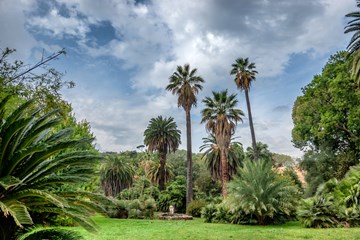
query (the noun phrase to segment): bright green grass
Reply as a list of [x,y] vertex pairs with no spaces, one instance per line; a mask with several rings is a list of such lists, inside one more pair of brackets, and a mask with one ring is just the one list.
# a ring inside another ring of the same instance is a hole
[[322,229],[310,229],[304,228],[297,222],[293,222],[278,226],[249,226],[226,224],[212,224],[204,223],[202,219],[197,219],[188,221],[152,220],[111,219],[98,216],[94,218],[95,222],[99,225],[99,232],[95,235],[89,233],[82,229],[76,228],[85,236],[86,240],[115,240],[119,239],[130,240],[159,240],[163,239],[170,240],[177,240],[192,239],[197,240],[234,239],[249,239],[253,240],[266,239],[274,240],[278,239],[283,240],[304,239],[325,240],[323,239],[355,240],[360,239],[360,228]]

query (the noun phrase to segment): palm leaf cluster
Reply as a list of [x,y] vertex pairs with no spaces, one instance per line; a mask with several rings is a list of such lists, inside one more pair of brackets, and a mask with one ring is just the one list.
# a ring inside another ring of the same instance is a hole
[[[200,152],[205,151],[202,157],[205,161],[205,164],[212,177],[213,180],[221,180],[221,175],[222,171],[221,164],[221,152],[220,148],[217,143],[214,135],[210,133],[210,136],[202,139],[204,144],[200,147]],[[238,168],[242,165],[242,162],[244,158],[244,155],[241,143],[234,141],[234,138],[231,138],[231,143],[228,150],[228,173],[230,178],[237,173]]]
[[[353,19],[347,23],[347,25],[345,28],[345,33],[347,33],[354,32],[354,33],[347,47],[349,54],[353,56],[352,63],[352,77],[355,78],[360,84],[360,50],[359,52],[360,44],[360,11],[355,11],[350,13],[349,13],[345,16]],[[357,7],[360,8],[360,1],[358,0],[357,1]]]
[[106,196],[110,196],[114,197],[122,191],[123,189],[131,187],[133,179],[135,172],[134,167],[123,157],[118,156],[114,155],[106,155],[100,171],[102,189],[103,189]]
[[289,215],[293,213],[298,199],[298,190],[287,178],[282,178],[271,169],[271,162],[261,160],[255,162],[249,160],[245,162],[243,167],[239,169],[238,175],[229,183],[229,203],[233,209],[239,209],[243,211],[247,214],[252,214],[256,217],[259,224],[263,225],[273,221],[279,215]]
[[181,132],[177,129],[177,125],[172,117],[167,118],[163,118],[161,115],[156,118],[151,119],[147,128],[144,132],[144,144],[148,147],[148,151],[151,152],[157,151],[159,155],[160,164],[159,171],[159,188],[161,191],[165,189],[165,179],[166,173],[165,169],[166,161],[166,157],[167,153],[171,152],[175,152],[178,148],[181,142],[180,140]]
[[94,224],[89,218],[89,214],[95,211],[104,211],[98,203],[105,199],[99,195],[84,192],[78,189],[72,189],[62,190],[61,186],[87,182],[94,174],[94,169],[99,157],[92,152],[82,150],[82,146],[91,143],[92,139],[72,139],[72,129],[65,129],[55,132],[51,131],[61,120],[56,117],[57,111],[55,110],[48,113],[41,113],[41,109],[37,108],[33,101],[28,101],[9,113],[5,111],[9,97],[5,97],[0,103],[0,217],[2,234],[8,239],[13,239],[12,231],[35,222],[34,216],[45,214],[67,216],[88,230],[95,230]]
[[235,132],[237,122],[242,121],[243,112],[239,109],[235,108],[238,102],[235,94],[228,95],[227,90],[220,92],[212,92],[214,97],[206,97],[203,101],[205,106],[201,113],[202,113],[202,118],[201,123],[206,123],[206,127],[207,131],[215,136],[216,142],[220,150],[221,157],[222,181],[222,190],[223,196],[227,196],[227,191],[226,184],[229,180],[228,171],[228,160],[229,150],[231,138]]

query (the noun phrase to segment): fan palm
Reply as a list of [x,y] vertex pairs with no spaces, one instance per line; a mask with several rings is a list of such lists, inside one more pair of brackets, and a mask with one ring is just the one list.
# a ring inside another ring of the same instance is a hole
[[259,224],[263,225],[274,219],[276,214],[280,214],[289,215],[294,213],[298,199],[298,190],[288,179],[282,178],[273,171],[271,163],[266,161],[255,161],[257,162],[246,160],[242,168],[240,168],[238,174],[229,184],[229,195],[228,202],[232,209],[237,209],[239,208],[247,214],[252,214],[256,217]]
[[[203,139],[204,144],[200,148],[200,152],[205,151],[202,157],[205,161],[205,164],[211,175],[213,180],[217,180],[221,179],[221,154],[220,147],[217,145],[215,136],[211,133],[209,137]],[[237,173],[237,169],[241,166],[241,163],[244,158],[244,153],[242,148],[242,144],[234,141],[234,138],[231,138],[231,142],[229,147],[228,158],[228,172],[230,180],[232,176]]]
[[254,152],[254,159],[258,158],[257,154],[256,143],[255,133],[253,123],[251,109],[249,96],[249,92],[252,81],[255,81],[255,75],[257,74],[255,63],[250,63],[248,58],[239,58],[234,61],[236,62],[232,64],[232,68],[230,73],[231,75],[235,75],[235,79],[234,79],[238,89],[243,90],[244,90],[246,99],[248,113],[250,130],[251,130],[252,144],[252,145]]
[[242,121],[243,112],[239,109],[235,109],[237,102],[235,94],[228,95],[227,90],[220,92],[213,92],[213,98],[207,96],[203,101],[205,107],[202,111],[202,118],[201,123],[206,123],[206,129],[215,136],[216,142],[220,149],[221,156],[222,182],[222,193],[224,197],[227,196],[227,192],[226,185],[229,179],[228,170],[228,161],[227,161],[231,139],[231,136],[235,133],[235,129],[238,121]]
[[[360,11],[357,11],[349,13],[345,16],[348,17],[353,18],[352,20],[348,22],[347,26],[345,28],[345,33],[354,32],[354,34],[351,39],[347,47],[349,54],[353,56],[352,63],[352,77],[354,77],[358,82],[359,85],[360,83],[360,31]],[[357,6],[359,9],[360,5],[360,0],[357,0]]]
[[[261,142],[257,142],[256,147],[257,151],[257,155],[259,158],[260,159],[267,161],[272,162],[272,154],[268,148],[268,145]],[[254,159],[254,152],[252,147],[249,147],[246,149],[247,151],[245,155],[247,159],[255,160]]]
[[65,129],[55,132],[51,130],[60,123],[60,119],[56,117],[57,110],[44,114],[40,114],[42,109],[38,109],[31,100],[26,102],[10,113],[6,115],[8,96],[0,102],[0,183],[0,233],[6,239],[14,239],[14,231],[26,225],[34,224],[34,215],[47,213],[69,217],[82,226],[89,230],[95,230],[94,224],[88,216],[95,211],[105,212],[98,203],[105,199],[102,196],[82,191],[62,190],[59,186],[89,181],[94,174],[95,165],[100,157],[92,152],[82,150],[85,145],[91,143],[93,139],[78,138],[74,140],[71,129]]
[[177,129],[177,125],[172,117],[167,118],[163,118],[161,115],[156,118],[152,118],[149,123],[146,130],[144,132],[144,144],[148,147],[148,151],[151,152],[157,151],[159,155],[160,162],[159,175],[159,188],[161,191],[165,189],[165,173],[166,155],[170,152],[175,152],[178,148],[181,142],[180,137],[181,132]]
[[196,107],[197,101],[196,96],[201,89],[202,91],[202,86],[201,84],[205,82],[201,77],[196,75],[197,69],[195,68],[191,70],[189,64],[185,64],[184,67],[180,66],[177,66],[177,71],[172,74],[169,78],[170,82],[166,88],[166,90],[171,91],[173,94],[178,96],[178,107],[183,107],[186,115],[186,125],[187,147],[187,194],[186,201],[187,205],[192,201],[193,195],[192,184],[193,186],[192,175],[192,152],[191,129],[191,117],[190,113],[192,106]]
[[113,155],[107,155],[103,164],[101,168],[100,177],[101,175],[101,185],[104,191],[106,196],[112,196],[114,197],[124,189],[130,187],[132,183],[135,171],[133,167],[128,163],[127,164],[126,159],[119,156]]

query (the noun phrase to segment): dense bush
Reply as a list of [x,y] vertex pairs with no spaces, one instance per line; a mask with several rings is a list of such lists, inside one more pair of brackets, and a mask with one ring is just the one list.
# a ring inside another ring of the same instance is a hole
[[340,181],[333,179],[320,186],[317,191],[314,197],[302,201],[298,211],[298,219],[307,227],[313,227],[317,228],[347,226],[348,227],[360,225],[360,165],[352,167],[346,175],[345,178]]
[[186,209],[186,180],[184,176],[177,176],[174,181],[169,184],[166,188],[166,190],[162,192],[158,201],[158,207],[160,211],[168,212],[169,210],[169,206],[171,205],[175,207],[175,211],[181,213],[185,213]]
[[299,189],[287,178],[285,178],[279,175],[272,170],[270,161],[265,161],[260,159],[259,161],[245,161],[243,167],[239,169],[239,173],[229,184],[229,198],[226,200],[230,210],[235,214],[237,210],[243,212],[247,215],[253,215],[256,219],[258,224],[262,225],[276,223],[283,219],[295,215],[296,205],[299,198]]
[[187,209],[186,213],[194,217],[199,217],[201,216],[201,212],[202,208],[206,206],[206,202],[203,200],[194,200],[192,201],[191,201],[187,208]]
[[212,204],[207,205],[203,208],[202,209],[201,216],[207,224],[208,223],[212,223],[217,211],[217,206],[215,204],[211,203]]

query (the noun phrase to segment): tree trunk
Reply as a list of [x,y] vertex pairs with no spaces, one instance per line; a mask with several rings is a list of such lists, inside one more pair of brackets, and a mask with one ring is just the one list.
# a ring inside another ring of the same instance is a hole
[[252,115],[251,111],[250,102],[249,96],[248,89],[245,89],[245,94],[247,106],[249,120],[250,130],[251,130],[252,144],[253,150],[254,160],[256,160],[258,159],[258,155],[256,145],[256,141],[254,128],[252,119]]
[[192,172],[193,174],[192,167],[192,148],[191,129],[191,122],[190,109],[186,109],[188,110],[185,110],[186,114],[186,122],[187,142],[187,182],[186,201],[186,208],[187,208],[189,204],[193,199],[193,187]]
[[227,192],[227,183],[229,179],[228,174],[228,168],[227,157],[226,150],[224,146],[221,146],[221,165],[222,183],[222,194],[224,198],[227,197],[228,193]]
[[165,169],[166,157],[166,153],[162,152],[160,152],[159,155],[160,160],[159,177],[159,190],[162,191],[165,189]]

